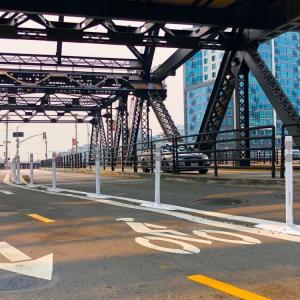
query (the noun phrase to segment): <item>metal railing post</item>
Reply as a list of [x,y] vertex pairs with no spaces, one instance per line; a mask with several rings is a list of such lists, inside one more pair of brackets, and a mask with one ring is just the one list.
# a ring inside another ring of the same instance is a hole
[[276,144],[275,137],[276,139],[275,130],[276,130],[274,126],[272,128],[272,159],[271,164],[272,162],[271,172],[272,178],[275,178],[276,176],[276,155],[275,148]]
[[218,177],[218,171],[217,156],[216,141],[216,134],[214,131],[213,136],[214,144],[213,148],[214,162],[214,173],[215,177]]
[[134,167],[133,165],[134,169],[134,172],[137,172],[138,171],[137,160],[137,146],[135,143],[133,146],[133,161]]

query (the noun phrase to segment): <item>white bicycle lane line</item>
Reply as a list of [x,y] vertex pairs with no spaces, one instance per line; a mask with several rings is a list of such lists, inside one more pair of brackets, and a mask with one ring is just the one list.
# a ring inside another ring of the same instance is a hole
[[[195,223],[206,225],[214,227],[232,230],[242,232],[263,236],[276,239],[295,242],[300,243],[300,237],[282,233],[273,232],[268,230],[252,227],[248,227],[225,222],[211,220],[200,217],[193,215],[188,214],[185,212],[174,211],[170,211],[130,204],[118,202],[114,200],[110,200],[102,199],[91,198],[87,196],[83,196],[65,193],[63,194],[57,192],[53,192],[44,190],[38,190],[24,186],[17,186],[19,188],[31,191],[49,194],[65,197],[69,197],[73,198],[82,199],[108,205],[116,206],[138,210],[151,212],[170,216],[174,217]],[[5,178],[3,182],[11,186],[15,186],[15,185],[11,183]],[[123,199],[123,197],[108,196],[112,199]]]
[[6,190],[0,189],[0,193],[2,194],[9,195],[13,195],[14,193],[10,191]]

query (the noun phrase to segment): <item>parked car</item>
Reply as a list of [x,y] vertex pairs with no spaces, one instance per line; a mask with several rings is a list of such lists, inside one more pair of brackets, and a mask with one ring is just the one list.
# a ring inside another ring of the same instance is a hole
[[[177,147],[178,159],[176,168],[177,172],[184,171],[197,171],[201,174],[206,174],[210,165],[208,156],[206,154],[197,152],[187,145],[180,145],[180,143]],[[174,151],[173,146],[167,144],[161,146],[162,152],[161,169],[165,172],[172,172],[173,168],[174,160],[177,160],[173,157]],[[151,155],[150,151],[145,151],[141,157],[141,164],[143,172],[150,172],[151,168]],[[153,161],[155,160],[153,157]]]

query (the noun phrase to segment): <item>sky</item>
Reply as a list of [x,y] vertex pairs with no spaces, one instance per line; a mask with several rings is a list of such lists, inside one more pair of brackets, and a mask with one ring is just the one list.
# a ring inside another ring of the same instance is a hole
[[[75,124],[21,124],[9,124],[9,147],[8,152],[10,158],[15,154],[16,144],[15,140],[12,136],[12,132],[16,131],[16,127],[20,125],[18,130],[24,132],[24,139],[34,135],[38,135],[46,131],[48,142],[48,158],[53,150],[57,152],[69,150],[71,147],[72,137],[75,136]],[[63,43],[63,55],[89,56],[130,58],[134,58],[130,51],[125,46],[99,45],[91,44],[87,45],[70,43]],[[183,125],[184,116],[183,93],[183,69],[182,67],[177,70],[176,75],[166,79],[168,93],[165,103],[176,125]],[[0,52],[19,53],[46,54],[54,54],[56,50],[56,43],[43,41],[7,40],[2,39],[0,45]],[[34,153],[34,158],[39,160],[45,158],[45,146],[41,135],[20,143],[20,152],[21,160],[27,161],[30,153]],[[79,146],[88,143],[88,131],[91,132],[91,126],[86,124],[78,124],[78,138]],[[173,53],[174,49],[161,48],[156,50],[153,66],[157,66]],[[153,113],[150,114],[150,124],[154,135],[162,132],[162,131]],[[5,139],[5,123],[0,124],[0,146]],[[0,160],[3,159],[5,150],[3,146],[0,149]]]

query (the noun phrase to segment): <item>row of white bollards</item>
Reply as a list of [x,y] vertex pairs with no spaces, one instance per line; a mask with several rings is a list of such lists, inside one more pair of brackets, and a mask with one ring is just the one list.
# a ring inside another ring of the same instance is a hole
[[[271,229],[275,231],[300,235],[300,230],[294,225],[293,216],[293,151],[292,153],[293,145],[293,139],[290,135],[285,138],[285,185],[286,193],[285,191],[286,205],[286,225],[283,227],[274,226],[267,224],[260,224],[256,227]],[[142,206],[150,207],[159,209],[172,210],[177,209],[172,206],[161,204],[161,195],[160,191],[161,185],[161,148],[159,144],[156,144],[155,157],[155,194],[154,203],[144,203]],[[95,157],[96,179],[96,194],[88,194],[88,196],[103,199],[108,197],[102,194],[101,193],[101,175],[100,171],[101,165],[100,149],[97,148]],[[12,160],[11,171],[13,180],[16,184],[20,184],[20,158],[18,155]],[[56,153],[52,152],[52,186],[49,190],[54,192],[58,192],[57,186],[56,169]],[[28,186],[34,187],[33,178],[33,154],[30,154],[30,182]]]

